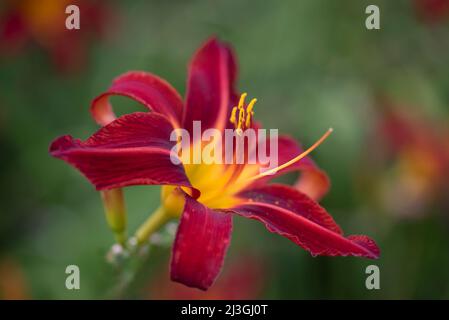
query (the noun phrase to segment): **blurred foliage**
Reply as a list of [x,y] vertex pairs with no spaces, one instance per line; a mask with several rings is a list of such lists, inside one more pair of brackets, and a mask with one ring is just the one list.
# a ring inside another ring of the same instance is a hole
[[[260,279],[265,289],[261,298],[449,298],[449,235],[448,212],[431,212],[422,219],[405,221],[370,203],[357,184],[360,162],[371,151],[366,139],[372,127],[376,113],[376,97],[380,94],[411,108],[417,108],[433,119],[447,125],[449,102],[449,19],[430,24],[419,19],[413,1],[359,0],[211,1],[107,1],[115,8],[116,18],[109,27],[112,35],[90,45],[86,67],[73,74],[62,74],[55,69],[47,55],[35,45],[28,46],[26,51],[11,57],[0,57],[0,259],[12,259],[20,270],[29,298],[145,298],[144,290],[158,268],[167,267],[169,248],[154,248],[139,268],[138,274],[128,286],[117,292],[118,274],[104,258],[114,240],[106,225],[99,195],[81,175],[63,162],[50,157],[47,150],[52,139],[65,133],[85,139],[97,128],[88,111],[91,99],[104,90],[115,76],[129,70],[147,70],[164,77],[184,94],[187,64],[196,47],[213,33],[233,44],[239,58],[240,70],[239,88],[259,98],[255,116],[270,128],[278,128],[308,145],[331,125],[335,130],[334,135],[314,153],[314,159],[330,176],[333,187],[322,203],[346,231],[369,235],[377,241],[382,251],[379,261],[350,258],[315,258],[285,239],[267,232],[261,224],[236,217],[233,238],[225,268],[230,260],[243,252],[251,252],[269,262],[269,275]],[[131,232],[135,229],[159,203],[159,187],[133,187],[125,189]],[[71,292],[65,288],[65,267],[70,264],[79,265],[81,272],[81,290]],[[381,30],[368,31],[365,27],[365,9],[368,4],[377,4],[381,10]],[[381,272],[381,289],[370,291],[365,288],[365,267],[371,264],[379,265]],[[142,109],[124,98],[112,101],[121,113]]]

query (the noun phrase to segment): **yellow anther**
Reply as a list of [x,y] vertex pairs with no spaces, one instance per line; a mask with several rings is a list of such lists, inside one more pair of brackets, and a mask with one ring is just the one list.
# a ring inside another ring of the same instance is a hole
[[247,93],[243,93],[243,95],[242,93],[239,100],[238,107],[240,109],[242,109],[244,105],[246,96],[247,96]]
[[257,102],[257,99],[255,98],[253,98],[248,105],[246,110],[247,112],[247,114],[252,114],[252,111],[256,102]]
[[249,128],[251,125],[251,113],[250,113],[246,115],[245,124],[245,128]]
[[[244,105],[245,107],[245,100],[248,93],[242,93],[237,106],[232,108],[231,115],[229,121],[234,125],[236,130],[239,135],[246,129],[250,127],[251,125],[252,118],[254,114],[253,110],[254,106],[257,101],[255,98],[250,101],[245,110]],[[238,119],[237,116],[237,111],[238,113]]]
[[255,98],[251,100],[251,101],[248,105],[246,111],[246,116],[245,127],[248,128],[251,126],[251,121],[252,117],[254,114],[254,112],[252,111],[257,100],[256,98]]
[[245,111],[243,108],[239,110],[238,127],[237,127],[238,129],[242,129],[242,126],[244,122],[245,116]]
[[237,125],[237,121],[236,117],[237,107],[233,107],[231,114],[230,121],[232,124]]

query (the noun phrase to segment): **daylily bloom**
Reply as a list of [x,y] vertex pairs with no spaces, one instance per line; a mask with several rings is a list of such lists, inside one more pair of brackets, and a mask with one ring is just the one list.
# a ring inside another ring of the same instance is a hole
[[[0,14],[0,55],[9,56],[18,54],[24,49],[25,45],[31,42],[37,45],[48,53],[52,61],[59,70],[65,72],[75,71],[84,66],[87,56],[88,46],[93,38],[102,37],[105,33],[105,25],[111,22],[111,9],[105,2],[88,0],[42,0],[38,1],[32,0],[7,0],[5,8]],[[66,30],[65,21],[68,16],[65,8],[70,5],[77,5],[80,10],[81,29],[77,30]]]
[[[270,232],[280,234],[310,252],[312,255],[378,257],[379,250],[374,241],[364,235],[343,236],[342,231],[329,214],[315,200],[323,196],[329,188],[328,177],[306,155],[328,136],[329,131],[314,145],[304,153],[296,141],[286,136],[279,136],[278,158],[281,165],[269,175],[259,173],[260,164],[174,164],[169,157],[175,142],[170,141],[170,135],[174,128],[184,128],[191,132],[193,121],[201,121],[202,129],[251,128],[256,126],[253,121],[245,121],[253,115],[254,100],[247,105],[244,103],[245,93],[240,98],[235,89],[237,70],[236,59],[230,47],[212,37],[195,54],[189,66],[185,103],[174,88],[165,81],[151,73],[139,72],[130,72],[116,78],[108,90],[93,100],[91,111],[94,119],[103,127],[84,142],[64,135],[50,145],[50,155],[64,160],[81,171],[96,188],[103,191],[133,185],[162,185],[161,205],[136,233],[137,243],[143,243],[169,219],[180,218],[171,256],[171,278],[186,285],[206,290],[213,282],[221,269],[231,236],[233,214],[262,222]],[[141,112],[124,115],[116,119],[108,99],[112,95],[126,96],[139,102],[153,112]],[[275,177],[290,171],[300,171],[302,174],[295,186],[268,183]],[[233,117],[233,106],[238,106],[239,120]]]

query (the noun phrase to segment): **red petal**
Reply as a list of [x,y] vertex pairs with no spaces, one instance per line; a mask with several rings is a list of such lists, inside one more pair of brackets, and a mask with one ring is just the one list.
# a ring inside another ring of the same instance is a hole
[[230,242],[232,227],[232,215],[224,212],[216,211],[210,209],[188,196],[186,196],[186,202],[177,233],[173,248],[171,262],[171,279],[188,286],[198,288],[204,290],[208,289],[213,283],[221,269],[228,246]]
[[[55,140],[50,147],[50,153],[54,156],[64,160],[81,171],[98,190],[121,187],[131,185],[163,184],[184,186],[191,187],[190,182],[186,176],[182,165],[174,165],[170,158],[170,151],[174,144],[169,140],[172,127],[168,120],[162,115],[150,113],[134,113],[121,117],[102,128],[84,142],[65,135]],[[199,194],[195,191],[195,197]]]
[[174,88],[164,80],[152,74],[138,71],[133,71],[124,74],[116,78],[109,89],[104,93],[94,99],[91,106],[91,112],[93,117],[98,124],[104,125],[114,120],[116,117],[109,102],[109,96],[114,95],[126,96],[133,99],[142,104],[150,110],[164,115],[177,127],[179,126],[183,105],[182,99]]
[[[330,181],[326,173],[318,167],[310,157],[305,157],[305,158],[284,169],[280,170],[275,174],[267,176],[259,180],[256,185],[262,185],[272,179],[288,172],[297,171],[302,172],[295,184],[295,188],[315,200],[320,200],[328,191],[330,187]],[[281,165],[294,158],[303,152],[303,150],[299,144],[291,137],[283,135],[278,137],[278,164]],[[267,147],[269,147],[269,143],[267,143]]]
[[193,121],[201,121],[202,131],[211,128],[224,129],[227,125],[230,112],[231,104],[235,99],[235,94],[233,88],[237,72],[236,61],[231,49],[213,37],[203,45],[194,56],[190,65],[187,87],[186,102],[186,106],[183,116],[183,127],[192,132]]
[[370,258],[378,258],[380,252],[374,241],[365,236],[350,236],[346,238],[342,235],[341,230],[324,208],[304,194],[290,187],[283,185],[270,185],[251,190],[245,191],[239,195],[245,201],[231,210],[242,216],[260,221],[265,224],[269,231],[282,235],[307,250],[314,256],[318,255],[337,256],[360,256]]

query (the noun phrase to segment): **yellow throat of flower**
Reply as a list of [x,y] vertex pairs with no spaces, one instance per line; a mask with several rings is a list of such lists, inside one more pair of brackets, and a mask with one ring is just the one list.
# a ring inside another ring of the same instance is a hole
[[[304,158],[322,143],[334,131],[330,128],[322,137],[315,142],[312,146],[302,153],[288,161],[270,170],[260,173],[260,165],[256,164],[207,164],[203,163],[197,164],[184,164],[185,171],[192,185],[201,191],[201,195],[198,201],[211,208],[219,209],[232,207],[239,203],[239,199],[236,196],[239,192],[250,185],[255,181],[266,176],[274,174],[280,170],[288,167]],[[237,134],[241,135],[244,130],[251,128],[254,115],[253,109],[257,99],[252,99],[245,107],[245,100],[248,93],[243,93],[240,97],[238,105],[232,109],[229,121],[234,125]],[[162,202],[164,207],[174,216],[180,215],[183,209],[184,199],[182,195],[176,192],[174,186],[164,186],[162,189]],[[186,188],[182,188],[188,193],[190,191]]]

